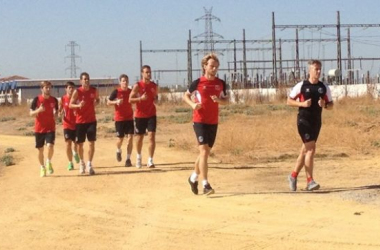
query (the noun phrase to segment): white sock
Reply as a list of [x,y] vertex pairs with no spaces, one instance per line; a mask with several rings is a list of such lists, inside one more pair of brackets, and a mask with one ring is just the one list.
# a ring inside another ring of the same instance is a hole
[[202,180],[203,187],[205,187],[208,183],[208,181],[206,180]]
[[92,167],[91,161],[88,161],[87,164],[88,167]]
[[198,176],[195,171],[191,174],[190,178],[191,182],[195,183],[198,179]]
[[132,155],[128,154],[127,155],[127,159],[130,159],[130,156]]
[[46,159],[46,163],[47,165],[51,162],[50,161],[49,159]]
[[151,157],[148,158],[148,162],[151,166],[153,163],[153,158]]
[[137,154],[137,160],[141,160],[142,156],[141,154]]
[[123,152],[120,150],[122,149],[117,148],[116,152],[119,153]]

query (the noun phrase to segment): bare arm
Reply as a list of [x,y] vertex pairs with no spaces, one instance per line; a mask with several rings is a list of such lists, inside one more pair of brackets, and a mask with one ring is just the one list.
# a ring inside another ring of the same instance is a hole
[[289,97],[288,97],[287,101],[287,105],[294,107],[310,107],[311,105],[311,99],[306,100],[303,102],[301,102],[294,100]]
[[84,106],[84,102],[83,100],[78,104],[76,104],[78,98],[78,94],[77,90],[75,90],[71,97],[69,106],[71,109],[80,108]]
[[[138,85],[136,84],[135,84],[132,89],[129,99],[130,104],[131,103],[135,103],[143,101],[141,100],[146,100],[147,97],[145,92],[143,95],[144,96],[138,97],[137,97],[139,89]],[[144,97],[145,99],[142,98]]]
[[191,98],[191,94],[187,91],[186,91],[183,96],[183,99],[193,110],[197,110],[201,108],[201,104],[193,102]]
[[37,116],[38,114],[45,111],[45,109],[42,103],[40,106],[40,107],[34,110],[30,109],[29,115],[33,117]]

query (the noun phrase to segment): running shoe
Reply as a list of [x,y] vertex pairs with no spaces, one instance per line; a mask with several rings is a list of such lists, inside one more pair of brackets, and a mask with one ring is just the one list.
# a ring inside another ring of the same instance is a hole
[[79,173],[81,174],[85,174],[86,167],[85,167],[84,163],[82,163],[80,164]]
[[93,167],[90,167],[88,168],[89,170],[88,169],[89,175],[95,175],[95,171],[94,171]]
[[76,163],[79,163],[80,161],[79,154],[77,152],[73,152],[73,155]]
[[89,175],[94,175],[95,173],[94,169],[93,168],[92,164],[88,164],[87,166]]
[[215,192],[215,191],[211,186],[210,184],[207,184],[204,186],[203,193],[206,195],[214,194]]
[[70,171],[74,169],[74,166],[72,162],[69,162],[67,169]]
[[41,167],[40,170],[40,177],[46,177],[46,168],[45,167]]
[[196,195],[198,194],[198,181],[192,182],[189,176],[188,180],[188,184],[189,183],[191,187],[191,191]]
[[142,166],[141,159],[137,159],[136,162],[136,168],[142,168]]
[[53,170],[52,163],[50,162],[46,164],[47,166],[48,172],[49,174],[53,174],[54,172],[54,168]]
[[297,178],[292,177],[294,176],[289,175],[288,178],[289,183],[289,187],[291,191],[296,191],[297,189]]
[[121,152],[116,152],[116,158],[119,163],[122,159]]
[[307,191],[311,191],[318,190],[320,187],[320,185],[313,180],[311,181],[307,184],[306,190],[307,188]]
[[150,168],[155,168],[155,166],[153,162],[151,162],[147,164],[147,167]]
[[127,159],[125,163],[125,167],[131,167],[132,165],[131,160],[129,159]]

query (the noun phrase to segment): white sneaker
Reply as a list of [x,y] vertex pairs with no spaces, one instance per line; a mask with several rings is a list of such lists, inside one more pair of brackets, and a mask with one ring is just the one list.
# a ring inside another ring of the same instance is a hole
[[84,164],[80,164],[79,171],[80,174],[85,174],[85,172],[86,168]]
[[136,162],[136,168],[142,168],[142,166],[141,159],[137,159]]
[[94,169],[93,168],[92,164],[87,164],[87,168],[88,168],[89,175],[94,175],[95,173]]
[[149,161],[147,165],[148,168],[155,168],[155,163],[154,165],[153,161]]

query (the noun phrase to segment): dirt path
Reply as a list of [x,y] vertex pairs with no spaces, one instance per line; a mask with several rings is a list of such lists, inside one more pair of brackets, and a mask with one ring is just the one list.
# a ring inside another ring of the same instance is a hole
[[125,168],[114,159],[114,139],[103,138],[97,143],[94,164],[97,174],[93,176],[80,176],[77,171],[66,171],[66,158],[63,152],[63,140],[57,139],[54,161],[55,174],[40,179],[33,137],[0,136],[0,150],[10,147],[15,148],[16,165],[0,168],[0,249],[285,249],[380,249],[380,173],[379,158],[344,158],[317,160],[318,168],[316,172],[323,189],[315,193],[302,192],[292,193],[288,191],[286,176],[293,164],[294,159],[284,162],[256,164],[221,164],[211,163],[210,178],[217,194],[209,197],[192,195],[187,182],[195,155],[189,152],[178,152],[167,146],[165,139],[159,136],[155,160],[157,170]]

